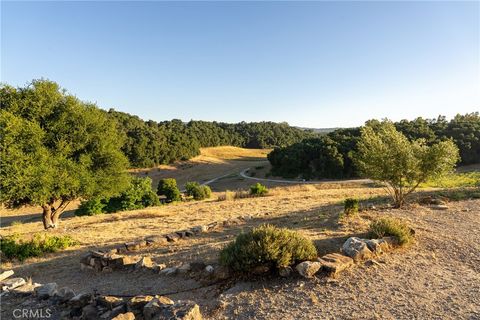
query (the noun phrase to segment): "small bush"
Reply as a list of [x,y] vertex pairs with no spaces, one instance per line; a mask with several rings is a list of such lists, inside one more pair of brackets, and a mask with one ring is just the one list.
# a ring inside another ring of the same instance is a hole
[[178,189],[176,180],[173,178],[168,178],[164,179],[160,179],[157,189],[157,195],[166,197],[167,202],[180,201],[181,199],[181,195],[179,189]]
[[104,213],[104,210],[108,203],[108,199],[96,198],[91,198],[93,199],[85,200],[81,201],[81,203],[77,210],[75,210],[75,215],[78,216],[91,216]]
[[267,187],[259,183],[256,183],[250,187],[250,194],[256,196],[262,196],[267,194],[268,192],[268,191]]
[[412,230],[406,223],[394,218],[385,217],[374,221],[370,224],[369,231],[369,238],[381,238],[385,236],[393,236],[397,238],[401,246],[407,244],[413,240],[413,234]]
[[0,249],[4,257],[10,260],[15,259],[22,261],[27,258],[40,256],[44,254],[58,251],[77,244],[77,242],[69,236],[54,236],[35,234],[31,240],[27,241],[18,240],[18,236],[14,235],[0,238]]
[[130,187],[125,191],[118,196],[110,198],[105,208],[105,211],[110,213],[113,212],[139,209],[150,206],[156,206],[160,204],[158,197],[152,189],[152,180],[148,177],[146,178],[136,178],[132,179]]
[[348,198],[344,200],[344,214],[348,216],[349,215],[351,215],[357,213],[359,209],[359,200],[355,198]]
[[186,192],[187,196],[190,196],[194,198],[192,199],[198,200],[202,200],[210,198],[212,192],[209,186],[204,185],[204,186],[198,184],[200,183],[197,182],[187,182],[186,187]]
[[317,252],[313,242],[294,231],[269,225],[263,225],[253,229],[249,232],[238,235],[236,239],[225,247],[220,254],[220,263],[230,268],[235,271],[246,273],[251,272],[255,267],[264,265],[277,268],[291,266],[299,262],[316,258]]

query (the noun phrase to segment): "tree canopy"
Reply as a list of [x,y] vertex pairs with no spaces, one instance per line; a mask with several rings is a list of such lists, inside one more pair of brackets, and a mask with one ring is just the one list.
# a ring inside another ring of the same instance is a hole
[[358,150],[355,154],[354,159],[361,174],[365,177],[385,183],[387,189],[394,200],[394,204],[399,208],[403,205],[406,197],[414,191],[421,183],[433,178],[441,176],[453,170],[459,158],[457,146],[450,140],[440,141],[429,146],[424,139],[410,140],[395,128],[394,124],[388,121],[384,121],[374,126],[366,125],[361,130],[361,137],[357,146]]
[[59,217],[69,201],[74,199],[101,195],[110,196],[118,193],[128,186],[129,176],[126,172],[128,162],[120,149],[124,139],[119,133],[116,122],[107,116],[94,105],[82,102],[73,96],[68,94],[54,82],[38,80],[23,88],[15,88],[5,85],[0,87],[0,96],[2,103],[0,113],[0,134],[1,150],[0,175],[0,202],[9,207],[17,207],[23,205],[40,205],[43,209],[43,220],[45,228],[56,227]]

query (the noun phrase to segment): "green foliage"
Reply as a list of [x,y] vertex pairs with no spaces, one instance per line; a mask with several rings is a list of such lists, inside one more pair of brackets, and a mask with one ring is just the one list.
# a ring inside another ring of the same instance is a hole
[[348,198],[344,200],[344,214],[348,216],[349,215],[351,215],[357,213],[359,209],[359,200],[356,198]]
[[75,209],[75,215],[78,216],[91,216],[104,213],[105,207],[106,207],[108,203],[108,199],[104,199],[96,197],[88,200],[82,200],[80,205],[76,211]]
[[387,236],[393,236],[397,238],[400,245],[404,245],[410,243],[413,239],[413,233],[411,228],[404,222],[400,220],[388,217],[384,217],[374,221],[370,224],[369,229],[369,238],[381,238]]
[[[44,209],[44,224],[46,228],[56,226],[56,220],[65,203],[74,199],[95,196],[110,196],[123,190],[128,185],[127,160],[120,150],[124,139],[118,132],[117,123],[95,106],[81,101],[61,89],[56,83],[44,80],[36,80],[24,88],[15,88],[5,85],[0,86],[0,96],[2,103],[0,113],[0,140],[2,160],[0,164],[0,202],[9,207],[16,207],[24,205],[41,205]],[[55,203],[61,204],[55,208]]]
[[187,196],[190,196],[194,198],[192,199],[198,200],[202,200],[210,198],[212,193],[210,187],[205,185],[201,185],[197,182],[187,182],[186,185],[186,192]]
[[267,187],[259,183],[253,184],[255,185],[250,186],[250,195],[259,196],[263,196],[267,194],[268,192],[268,191]]
[[355,156],[356,164],[363,176],[385,183],[389,192],[393,199],[396,206],[400,207],[404,204],[405,198],[421,184],[430,179],[440,177],[452,171],[458,159],[458,149],[452,141],[448,140],[439,142],[430,146],[426,145],[424,140],[409,141],[403,134],[397,131],[393,123],[386,121],[370,124],[362,128],[362,136],[357,145],[358,151]]
[[320,178],[339,178],[343,177],[344,159],[337,149],[337,144],[330,138],[326,136],[309,139],[303,141],[289,146],[285,148],[276,148],[267,156],[272,166],[272,174],[288,178],[295,178],[299,176],[305,179]]
[[307,260],[311,260],[317,257],[317,252],[313,242],[294,231],[269,225],[263,225],[253,229],[249,232],[238,235],[235,240],[226,246],[220,253],[220,263],[238,272],[248,273],[252,271],[255,267],[264,265],[277,268],[291,266],[299,262]]
[[179,189],[178,190],[176,179],[172,178],[168,178],[164,179],[160,179],[157,189],[157,194],[161,196],[165,196],[167,201],[167,202],[180,201],[181,199],[181,195]]
[[460,189],[455,189],[445,190],[437,192],[436,193],[442,197],[447,199],[450,201],[458,201],[474,199],[480,199],[480,190],[477,188],[458,188]]
[[110,213],[112,212],[132,210],[140,209],[151,206],[158,206],[160,203],[158,197],[152,188],[152,180],[148,177],[144,178],[133,178],[130,185],[128,189],[123,192],[118,196],[109,198],[106,208],[105,206],[105,211]]
[[30,257],[36,257],[41,256],[46,253],[56,252],[79,243],[69,236],[54,236],[35,234],[31,240],[27,241],[18,240],[18,236],[16,235],[4,237],[0,238],[0,249],[5,258],[10,260],[15,259],[22,261]]

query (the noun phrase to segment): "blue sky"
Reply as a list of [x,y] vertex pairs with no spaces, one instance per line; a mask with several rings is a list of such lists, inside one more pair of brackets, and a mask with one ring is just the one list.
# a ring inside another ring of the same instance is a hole
[[53,80],[83,100],[95,102],[104,109],[112,108],[138,115],[144,119],[167,120],[174,118],[232,122],[247,121],[286,121],[293,125],[311,127],[340,127],[361,125],[366,119],[387,117],[394,120],[421,116],[431,118],[441,114],[448,116],[480,110],[480,2],[470,2],[9,2],[1,1],[1,81],[21,87],[31,80],[44,77]]

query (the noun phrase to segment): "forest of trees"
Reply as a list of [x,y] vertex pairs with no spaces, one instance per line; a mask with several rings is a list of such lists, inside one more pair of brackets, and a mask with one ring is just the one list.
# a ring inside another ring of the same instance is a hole
[[119,123],[119,129],[126,138],[122,150],[129,160],[132,167],[149,167],[173,162],[179,160],[186,160],[200,154],[200,147],[206,147],[228,145],[249,148],[266,148],[285,147],[309,137],[317,136],[313,132],[289,126],[287,123],[262,122],[247,123],[243,122],[235,124],[201,121],[191,121],[186,123],[176,119],[162,122],[144,121],[138,117],[110,109],[107,114]]
[[[339,129],[320,137],[307,139],[283,148],[276,148],[267,156],[272,166],[272,174],[288,178],[301,177],[305,179],[322,178],[343,178],[358,177],[358,172],[352,161],[352,154],[357,151],[357,146],[361,133],[360,128],[353,128],[349,129]],[[480,114],[477,112],[468,114],[455,116],[452,120],[448,121],[442,115],[435,119],[428,119],[418,118],[412,121],[404,120],[394,123],[395,128],[411,140],[424,139],[428,146],[438,142],[452,139],[459,149],[461,158],[460,165],[466,165],[480,162]],[[381,123],[377,120],[370,120],[365,124],[374,127]]]

